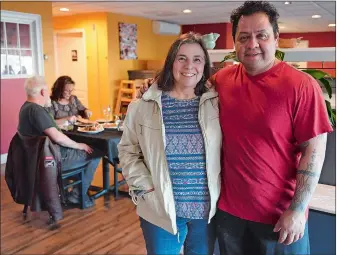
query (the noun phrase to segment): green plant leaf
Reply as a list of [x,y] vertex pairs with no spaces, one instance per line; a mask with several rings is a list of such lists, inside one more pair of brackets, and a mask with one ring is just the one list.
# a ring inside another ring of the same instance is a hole
[[275,55],[276,58],[282,61],[283,61],[285,54],[285,53],[279,50],[276,50]]
[[332,98],[332,89],[331,80],[329,80],[325,78],[322,78],[318,80],[321,84],[323,84],[325,89],[327,92],[330,99]]
[[220,62],[222,63],[228,60],[233,60],[239,62],[237,58],[236,53],[234,50],[233,52],[231,52],[224,56],[224,59]]
[[331,78],[331,76],[327,73],[324,72],[320,70],[312,69],[303,69],[302,71],[307,73],[311,75],[314,78],[318,80],[322,78],[328,77]]
[[329,118],[332,126],[335,127],[336,125],[336,110],[334,109],[332,109],[331,104],[328,100],[325,100],[326,106],[328,113]]

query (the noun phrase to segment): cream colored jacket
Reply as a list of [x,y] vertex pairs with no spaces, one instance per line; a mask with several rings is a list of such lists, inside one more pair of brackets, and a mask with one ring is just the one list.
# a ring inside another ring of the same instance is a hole
[[[165,127],[163,123],[162,112],[161,97],[162,91],[158,90],[155,83],[150,88],[143,96],[143,98],[133,102],[129,105],[127,114],[124,124],[124,133],[118,146],[120,162],[123,170],[123,174],[129,186],[130,193],[133,197],[133,201],[137,201],[137,214],[144,219],[174,234],[177,234],[176,217],[176,213],[172,185],[165,153]],[[220,192],[220,154],[222,138],[219,120],[218,95],[217,92],[211,91],[203,94],[200,100],[199,113],[199,121],[205,142],[206,156],[206,166],[211,205],[209,217],[209,222],[216,212],[217,202]],[[141,197],[137,197],[134,193],[135,190],[149,190],[154,188],[154,191],[147,193]]]

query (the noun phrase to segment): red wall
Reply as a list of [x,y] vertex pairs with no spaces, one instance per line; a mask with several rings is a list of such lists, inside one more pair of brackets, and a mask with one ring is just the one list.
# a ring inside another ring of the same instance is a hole
[[302,40],[308,40],[309,42],[309,47],[335,47],[336,45],[336,32],[311,32],[309,33],[280,33],[280,38],[286,38],[284,39],[303,37]]
[[4,154],[8,152],[9,145],[12,138],[16,132],[18,124],[18,117],[19,111],[22,105],[25,101],[26,97],[24,89],[24,79],[2,79],[1,82],[1,154]]
[[[308,40],[309,42],[309,47],[336,47],[336,32],[334,31],[332,32],[321,32],[299,33],[282,33],[280,34],[280,38],[284,38],[285,39],[303,37],[302,40]],[[324,62],[322,66],[322,62],[308,62],[308,68],[312,68],[319,69],[323,67],[322,71],[326,72],[333,76],[334,77],[336,77],[336,66],[335,62]]]
[[[190,31],[199,32],[197,33],[205,34],[213,32],[221,34],[217,41],[215,49],[233,49],[233,42],[231,32],[232,32],[231,23],[216,23],[214,24],[206,24],[184,25],[182,27],[182,33],[186,33]],[[303,37],[303,40],[309,40],[309,47],[336,47],[336,34],[335,30],[330,32],[320,32],[298,33],[281,33],[280,37],[285,39]]]
[[[231,34],[232,32],[231,23],[216,23],[214,24],[206,24],[184,25],[182,27],[182,33],[186,33],[190,31],[197,32],[203,34],[211,33],[212,32],[221,34],[216,43],[215,49],[233,49],[234,47],[232,36]],[[281,33],[280,37],[285,39],[303,37],[302,40],[309,40],[309,47],[336,47],[336,32],[332,31],[333,32],[320,32],[298,33]],[[308,62],[308,68],[314,68],[319,69],[323,67],[325,69],[321,69],[324,71],[335,77],[336,75],[336,67],[335,62],[325,62],[322,67],[322,62]]]
[[182,25],[182,33],[186,33],[191,31],[196,32],[201,34],[216,33],[220,34],[220,37],[217,39],[215,49],[232,49],[235,47],[234,46],[231,33],[232,29],[230,23],[216,23],[212,24],[204,24],[186,25]]

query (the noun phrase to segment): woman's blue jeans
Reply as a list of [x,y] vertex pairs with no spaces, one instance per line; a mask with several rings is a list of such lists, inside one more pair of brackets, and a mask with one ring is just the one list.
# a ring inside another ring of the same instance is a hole
[[208,219],[189,219],[177,217],[176,223],[177,221],[178,234],[174,235],[167,231],[145,220],[140,217],[140,225],[142,229],[146,245],[148,255],[178,255],[184,245],[184,255],[204,255],[213,254],[215,239],[215,223],[213,219],[210,224],[207,225]]

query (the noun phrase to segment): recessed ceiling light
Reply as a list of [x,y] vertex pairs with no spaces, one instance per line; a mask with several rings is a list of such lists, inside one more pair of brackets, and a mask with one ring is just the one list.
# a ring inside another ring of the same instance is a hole
[[182,11],[184,12],[182,13],[191,13],[192,11],[188,9],[186,9]]
[[321,15],[312,15],[312,18],[321,18]]
[[337,25],[335,24],[329,24],[328,27],[335,27]]
[[287,5],[291,4],[291,2],[290,1],[286,1],[286,2],[283,3]]
[[60,8],[60,11],[67,12],[70,10],[67,8]]

